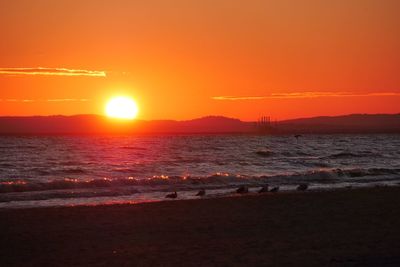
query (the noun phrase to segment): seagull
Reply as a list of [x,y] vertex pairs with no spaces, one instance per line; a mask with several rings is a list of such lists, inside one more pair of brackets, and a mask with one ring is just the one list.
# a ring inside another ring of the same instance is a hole
[[299,137],[302,137],[302,135],[298,134],[294,136],[296,139],[297,141]]
[[236,191],[236,193],[241,194],[249,193],[248,192],[248,187],[246,186],[240,186]]
[[304,191],[308,189],[308,184],[304,183],[302,184],[301,184],[297,187],[297,191]]
[[269,191],[272,192],[274,193],[279,191],[279,186],[273,188]]
[[174,198],[172,199],[177,198],[178,195],[176,191],[173,193],[168,194],[164,197],[169,198]]
[[205,189],[201,189],[196,195],[197,196],[205,196],[206,193]]
[[264,193],[269,192],[269,185],[268,184],[264,186],[257,192],[260,193]]

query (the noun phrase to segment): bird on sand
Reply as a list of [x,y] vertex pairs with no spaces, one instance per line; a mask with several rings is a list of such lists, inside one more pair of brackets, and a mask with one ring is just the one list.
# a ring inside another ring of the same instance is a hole
[[269,192],[269,185],[268,184],[264,186],[257,192],[260,193],[264,193]]
[[275,187],[274,187],[269,191],[272,192],[274,193],[279,191],[279,186]]
[[240,186],[236,191],[236,193],[241,194],[249,193],[248,192],[248,187],[246,186]]
[[173,193],[168,194],[164,197],[169,198],[173,198],[171,199],[177,198],[178,195],[176,191]]
[[201,189],[196,195],[197,196],[205,196],[206,193],[205,189]]
[[297,191],[304,191],[308,189],[308,184],[304,183],[302,184],[301,184],[297,187]]
[[297,140],[299,140],[297,139],[303,135],[298,134],[294,136],[296,139]]

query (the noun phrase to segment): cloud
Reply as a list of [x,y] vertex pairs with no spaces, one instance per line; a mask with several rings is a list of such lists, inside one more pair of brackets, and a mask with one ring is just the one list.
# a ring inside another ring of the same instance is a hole
[[50,102],[87,102],[91,100],[87,99],[48,99],[45,101]]
[[264,96],[215,96],[211,98],[215,100],[258,100],[265,99],[268,97]]
[[14,76],[21,75],[31,75],[54,76],[80,76],[101,77],[106,77],[106,71],[84,70],[75,69],[59,68],[50,68],[38,67],[36,68],[0,68],[0,75],[10,75]]
[[296,92],[294,93],[272,93],[267,95],[259,96],[215,96],[211,98],[214,100],[226,100],[230,101],[247,100],[253,100],[274,99],[296,99],[309,98],[332,97],[356,97],[391,96],[400,96],[400,92],[392,92],[370,93],[365,93],[343,92]]
[[17,102],[22,103],[41,102],[87,102],[91,100],[89,99],[76,99],[67,98],[63,99],[0,99],[0,102]]

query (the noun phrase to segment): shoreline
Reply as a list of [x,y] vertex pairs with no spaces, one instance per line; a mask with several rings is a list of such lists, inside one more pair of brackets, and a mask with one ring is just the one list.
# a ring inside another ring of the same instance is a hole
[[0,199],[0,210],[19,209],[35,209],[50,208],[91,207],[121,205],[136,205],[144,203],[154,203],[170,201],[202,200],[209,199],[229,198],[264,195],[308,193],[319,193],[339,191],[358,190],[365,190],[377,188],[399,187],[399,182],[388,182],[384,183],[379,181],[363,184],[347,184],[332,186],[327,186],[323,184],[315,184],[304,191],[297,191],[297,185],[288,185],[280,186],[279,192],[265,192],[260,194],[258,191],[264,187],[252,185],[248,186],[248,193],[242,194],[235,192],[241,185],[232,186],[227,188],[206,188],[206,195],[200,197],[195,194],[202,188],[196,189],[176,190],[179,196],[175,199],[167,199],[165,195],[172,191],[160,191],[155,197],[154,192],[150,193],[136,193],[116,195],[114,194],[107,195],[89,196],[63,197],[53,198],[40,198],[12,200],[4,201],[7,198]]
[[22,209],[0,209],[0,226],[2,230],[0,241],[0,266],[149,266],[182,266],[325,266],[397,266],[400,262],[400,187],[378,187],[370,188],[316,192],[304,192],[271,194],[178,201],[166,201],[149,203],[94,206],[58,207]]

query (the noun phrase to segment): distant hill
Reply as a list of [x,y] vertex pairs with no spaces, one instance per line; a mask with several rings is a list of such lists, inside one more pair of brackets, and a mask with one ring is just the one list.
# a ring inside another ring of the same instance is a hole
[[400,114],[350,114],[352,115],[334,116],[326,116],[307,118],[288,120],[279,122],[277,126],[281,132],[296,133],[400,133]]
[[97,115],[76,115],[74,116],[45,116],[23,117],[0,117],[0,134],[93,134],[97,133],[101,134],[108,133],[249,133],[254,131],[253,123],[243,122],[237,119],[228,118],[220,116],[212,116],[196,119],[184,121],[164,120],[145,121],[141,120],[127,121],[121,121]]
[[240,121],[239,119],[228,118],[221,116],[210,116],[206,117],[184,121],[152,121],[142,122],[146,129],[151,130],[150,132],[155,132],[196,133],[248,133],[254,131],[254,127],[253,123]]
[[[141,120],[129,121],[120,121],[97,115],[77,115],[73,116],[45,116],[23,117],[0,117],[0,134],[111,134],[120,133],[124,134],[147,133],[157,134],[166,133],[253,133],[255,134],[260,133],[257,128],[255,122],[244,122],[236,119],[219,116],[210,116],[197,119],[183,121],[165,120],[145,121]],[[351,115],[328,117],[319,117],[298,119],[282,121],[275,124],[271,125],[270,131],[264,131],[265,134],[279,134],[312,133],[322,134],[333,133],[400,133],[400,114],[377,114],[373,115],[365,114],[355,114]]]

